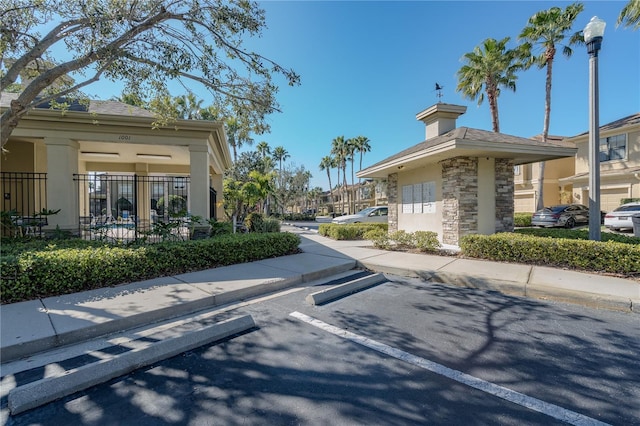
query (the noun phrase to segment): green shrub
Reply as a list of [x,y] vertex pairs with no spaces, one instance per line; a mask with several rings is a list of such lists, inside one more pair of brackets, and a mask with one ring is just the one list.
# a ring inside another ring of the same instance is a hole
[[628,244],[611,241],[602,242],[577,239],[539,237],[511,233],[501,233],[492,235],[468,235],[463,237],[460,242],[462,253],[466,256],[490,260],[544,265],[554,267],[564,267],[596,272],[618,273],[631,275],[640,273],[640,246],[635,244]]
[[244,221],[244,225],[249,232],[263,232],[263,219],[262,214],[258,213],[251,213],[247,215]]
[[380,228],[376,228],[366,231],[363,235],[363,239],[370,240],[373,242],[374,247],[381,249],[387,250],[391,250],[391,243],[388,232]]
[[[552,228],[531,228],[527,229],[520,229],[513,231],[518,234],[542,237],[555,238],[576,239],[589,240],[589,233],[588,229],[574,229]],[[640,238],[626,235],[607,232],[601,232],[601,242],[611,241],[629,244],[640,244]]]
[[414,244],[413,238],[413,234],[408,233],[403,230],[400,230],[389,233],[389,239],[395,243],[396,248],[401,250],[404,249],[413,248]]
[[210,232],[210,236],[214,237],[215,236],[223,235],[228,234],[233,234],[233,226],[231,222],[227,221],[218,221],[215,219],[209,219],[209,223],[211,227]]
[[324,223],[319,226],[318,234],[337,240],[359,240],[364,239],[364,234],[371,229],[382,229],[386,232],[388,228],[388,224],[384,223],[368,223],[346,224],[332,224]]
[[532,226],[531,222],[533,213],[515,213],[514,216],[514,226],[517,227],[528,227]]
[[423,252],[436,252],[440,248],[440,244],[437,233],[432,231],[416,231],[413,233],[414,239],[414,246],[418,249]]
[[274,218],[267,218],[263,220],[263,232],[280,232],[281,230],[281,222],[278,220]]
[[252,233],[246,234],[230,234],[202,240],[162,242],[146,246],[115,246],[79,240],[64,240],[46,246],[35,244],[25,244],[17,248],[6,248],[3,243],[1,259],[2,275],[0,282],[0,302],[7,303],[76,292],[158,277],[281,256],[298,252],[300,237],[291,233]]

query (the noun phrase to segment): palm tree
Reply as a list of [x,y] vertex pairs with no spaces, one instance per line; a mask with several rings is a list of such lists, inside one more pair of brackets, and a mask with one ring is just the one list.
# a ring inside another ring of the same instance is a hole
[[[347,144],[343,136],[337,136],[332,142],[332,147],[331,151],[336,161],[336,166],[338,170],[338,185],[340,185],[340,169],[343,173],[343,193],[347,186],[346,173],[347,150],[346,146]],[[341,202],[344,209],[344,194]]]
[[232,146],[233,150],[234,162],[237,161],[237,150],[244,145],[253,145],[253,139],[249,135],[250,131],[246,123],[236,117],[228,117],[225,121],[225,128],[227,135],[229,144]]
[[[355,152],[359,152],[359,170],[362,170],[362,164],[363,154],[371,151],[371,147],[369,143],[371,141],[367,137],[363,136],[358,136],[353,139],[353,143],[355,147]],[[361,180],[359,177],[359,183]]]
[[[274,147],[273,154],[273,159],[279,162],[279,189],[281,190],[283,186],[283,166],[282,168],[283,162],[287,160],[290,156],[285,148],[281,146]],[[284,213],[284,206],[282,203],[281,207],[282,209],[282,213]]]
[[471,100],[477,99],[480,106],[484,100],[483,87],[488,100],[491,113],[494,132],[499,132],[498,100],[501,86],[515,92],[517,79],[516,72],[524,67],[522,61],[525,55],[522,49],[506,49],[510,36],[498,41],[491,38],[486,39],[480,47],[475,47],[473,51],[466,54],[462,57],[467,63],[457,71],[458,81],[456,91],[461,92],[467,98]]
[[349,192],[350,197],[349,208],[350,212],[353,213],[355,212],[355,189],[354,168],[354,164],[356,148],[355,138],[351,138],[346,141],[346,147],[347,157],[351,164],[351,189]]
[[333,198],[333,190],[331,182],[331,169],[336,166],[335,160],[331,155],[325,156],[321,159],[319,166],[320,171],[326,170],[329,183],[330,196],[330,200],[332,204],[333,212],[335,212],[335,202]]
[[621,25],[621,24],[625,27],[633,27],[633,30],[637,30],[640,29],[640,0],[629,0],[622,10],[617,20],[617,26]]
[[280,146],[274,148],[273,152],[273,156],[276,161],[278,161],[280,174],[282,174],[282,166],[283,162],[287,160],[290,156],[288,152],[284,147]]
[[359,166],[359,170],[362,170],[362,163],[363,155],[371,151],[371,147],[369,143],[371,141],[367,137],[363,136],[358,136],[354,139],[354,143],[356,147],[356,152],[360,153]]
[[183,95],[176,98],[176,102],[179,116],[184,119],[195,120],[201,119],[202,100],[197,99],[195,95],[191,91],[187,95]]
[[[553,7],[547,10],[540,11],[529,18],[528,24],[522,31],[519,38],[526,43],[522,46],[527,50],[534,49],[536,45],[541,52],[537,55],[533,52],[528,66],[536,64],[539,69],[546,68],[545,109],[542,142],[546,142],[548,137],[551,105],[552,73],[554,60],[557,52],[557,46],[562,45],[562,54],[569,58],[572,54],[571,45],[584,44],[581,32],[575,32],[570,36],[568,44],[562,44],[567,34],[571,29],[577,16],[583,11],[584,7],[582,3],[574,3],[567,6],[564,11],[558,7]],[[543,193],[545,162],[541,162],[539,169],[537,210],[544,208],[544,198]]]
[[259,153],[263,160],[264,160],[266,156],[270,154],[270,148],[267,142],[265,141],[260,141],[256,146],[256,151]]

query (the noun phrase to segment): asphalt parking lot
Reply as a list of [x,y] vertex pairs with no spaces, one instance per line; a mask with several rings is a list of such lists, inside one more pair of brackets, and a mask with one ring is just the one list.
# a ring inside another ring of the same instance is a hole
[[593,309],[424,282],[420,280],[394,277],[392,281],[316,306],[306,303],[307,296],[324,287],[300,287],[229,307],[219,313],[219,317],[250,313],[257,327],[231,338],[195,349],[53,403],[6,419],[6,425],[47,424],[127,424],[146,425],[169,424],[277,424],[514,424],[640,424],[640,373],[637,368],[640,340],[637,315]]

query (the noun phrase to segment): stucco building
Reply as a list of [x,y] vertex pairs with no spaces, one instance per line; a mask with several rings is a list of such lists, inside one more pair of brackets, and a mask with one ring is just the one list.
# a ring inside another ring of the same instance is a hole
[[[50,229],[58,228],[74,232],[100,216],[104,219],[133,221],[136,226],[144,226],[153,222],[160,206],[166,210],[171,202],[176,203],[191,215],[196,215],[205,219],[222,215],[222,181],[224,171],[231,166],[231,157],[222,122],[179,120],[171,127],[153,128],[154,117],[149,111],[114,101],[91,101],[87,106],[73,101],[69,110],[63,113],[46,105],[34,109],[22,118],[10,138],[0,159],[0,171],[2,175],[3,211],[11,211],[19,219],[36,216],[42,209],[61,210],[57,214],[49,216],[45,228]],[[6,108],[17,94],[3,93],[0,102],[0,107]]]
[[563,142],[548,142],[543,144],[536,140],[465,127],[456,127],[456,119],[466,111],[466,106],[438,103],[417,114],[416,118],[426,124],[426,140],[362,170],[356,174],[360,178],[386,178],[389,210],[389,231],[402,230],[409,232],[420,230],[436,231],[442,243],[457,245],[462,236],[475,233],[486,234],[513,230],[514,202],[514,166],[575,156],[576,150],[574,144]]

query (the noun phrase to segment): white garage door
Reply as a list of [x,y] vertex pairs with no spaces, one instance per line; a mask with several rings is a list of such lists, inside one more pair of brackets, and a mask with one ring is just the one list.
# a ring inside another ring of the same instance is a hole
[[612,211],[621,204],[621,199],[629,197],[629,188],[614,188],[612,189],[602,189],[600,194],[601,202],[601,210],[608,212]]
[[533,213],[535,210],[535,202],[533,194],[516,194],[514,197],[514,211],[517,213]]

